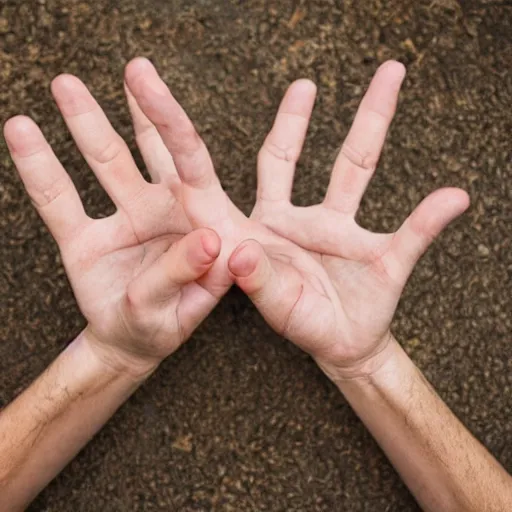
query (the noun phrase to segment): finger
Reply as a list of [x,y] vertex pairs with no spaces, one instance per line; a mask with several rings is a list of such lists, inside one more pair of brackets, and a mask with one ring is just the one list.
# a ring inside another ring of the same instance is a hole
[[215,232],[209,229],[198,229],[188,234],[176,243],[165,253],[147,270],[132,283],[127,297],[135,305],[154,305],[167,302],[179,292],[183,286],[200,278],[212,267],[220,252],[221,243],[219,238]]
[[72,135],[84,157],[97,177],[101,184],[118,208],[126,208],[138,195],[146,184],[135,163],[127,145],[111,125],[101,108],[92,96],[84,84],[76,77],[69,75],[61,75],[52,82],[52,91],[58,106]]
[[205,189],[215,186],[220,187],[208,150],[185,112],[170,92],[149,60],[142,58],[136,58],[126,66],[125,77],[126,83],[141,109],[147,117],[156,127],[173,158],[177,170],[182,182],[194,188]]
[[33,203],[54,237],[59,242],[69,238],[91,220],[86,214],[77,191],[70,178],[56,157],[38,126],[29,117],[19,116],[8,120],[4,128],[4,133],[11,155],[26,189]]
[[324,203],[327,207],[355,215],[365,190],[376,168],[388,130],[396,109],[400,88],[405,76],[405,67],[400,63],[393,61],[388,61],[381,66],[376,73],[359,107],[353,124],[336,160]]
[[467,193],[461,189],[453,188],[444,188],[436,191],[425,198],[406,220],[395,234],[388,250],[382,258],[389,275],[398,282],[405,283],[416,263],[433,241],[449,223],[464,212],[469,206],[470,201]]
[[288,330],[290,317],[294,308],[302,297],[304,286],[302,277],[292,267],[276,260],[270,260],[262,246],[256,240],[248,240],[241,243],[231,256],[228,262],[228,266],[235,279],[236,284],[246,293],[264,317],[273,328],[284,336],[289,334]]
[[316,85],[309,80],[303,79],[295,82],[290,86],[281,103],[273,126],[264,143],[259,153],[258,160],[258,190],[257,195],[258,199],[274,201],[284,200],[289,201],[291,197],[295,168],[301,154],[313,108],[316,95]]
[[125,91],[133,122],[136,141],[153,183],[159,183],[170,184],[179,179],[174,163],[173,159],[156,128],[141,110],[129,89],[125,83]]

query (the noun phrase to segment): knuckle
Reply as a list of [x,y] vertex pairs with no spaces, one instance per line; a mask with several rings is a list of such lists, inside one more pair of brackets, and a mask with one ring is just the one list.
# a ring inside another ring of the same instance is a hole
[[353,165],[363,170],[373,172],[377,166],[378,160],[378,156],[372,152],[368,151],[361,151],[356,148],[352,145],[346,142],[345,142],[341,148],[341,152],[346,159]]
[[112,162],[118,158],[125,148],[125,144],[123,140],[118,136],[109,141],[92,156],[97,163],[105,165]]
[[71,179],[67,174],[63,174],[45,186],[37,190],[29,191],[32,200],[36,207],[43,208],[53,203],[67,191],[71,185]]
[[267,139],[261,149],[258,156],[259,159],[263,159],[269,156],[281,161],[295,163],[297,162],[300,156],[298,149],[292,146],[281,146],[272,141]]

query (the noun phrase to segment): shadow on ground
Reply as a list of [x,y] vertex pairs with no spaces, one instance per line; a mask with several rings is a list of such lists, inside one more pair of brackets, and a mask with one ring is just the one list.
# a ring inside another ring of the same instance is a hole
[[[249,212],[254,199],[256,155],[286,85],[296,77],[309,76],[319,84],[319,99],[295,189],[295,203],[308,204],[321,200],[334,157],[372,73],[383,59],[399,58],[409,69],[397,116],[379,169],[364,201],[360,221],[375,230],[394,230],[424,195],[442,185],[462,186],[472,194],[472,209],[439,239],[417,268],[401,302],[393,330],[451,408],[510,471],[512,467],[510,304],[512,263],[511,64],[512,7],[509,1],[418,0],[370,1],[215,0],[33,1],[3,0],[0,9],[1,120],[22,112],[37,120],[76,183],[91,216],[105,214],[113,209],[75,148],[50,98],[49,82],[59,72],[77,73],[90,87],[122,135],[133,141],[122,89],[122,68],[129,58],[143,54],[153,60],[206,139],[225,187],[237,204]],[[35,502],[32,511],[224,510],[415,511],[417,507],[386,459],[345,402],[307,357],[270,331],[243,295],[234,290],[182,350],[170,359]],[[0,148],[1,171],[0,372],[0,405],[4,405],[23,389],[83,327],[55,246],[24,194],[2,141]]]

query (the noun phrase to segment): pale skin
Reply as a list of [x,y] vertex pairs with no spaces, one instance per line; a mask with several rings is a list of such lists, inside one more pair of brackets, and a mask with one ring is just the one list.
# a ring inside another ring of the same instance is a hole
[[[60,76],[52,83],[52,92],[81,152],[117,207],[116,214],[96,221],[87,216],[74,186],[36,125],[26,117],[12,118],[5,126],[5,136],[14,162],[30,197],[58,244],[64,264],[80,308],[88,322],[87,327],[32,386],[0,414],[0,511],[23,510],[37,494],[66,464],[154,370],[162,360],[176,350],[215,306],[220,296],[214,289],[197,282],[211,267],[219,254],[221,243],[217,233],[207,228],[193,230],[170,189],[172,159],[169,155],[164,163],[169,175],[161,180],[153,154],[152,141],[141,136],[138,141],[154,183],[146,182],[138,170],[126,145],[115,132],[100,108],[82,83],[73,76]],[[136,127],[146,120],[129,97]]]
[[325,199],[321,204],[305,208],[292,206],[291,195],[295,167],[302,149],[316,94],[315,84],[303,79],[294,83],[285,94],[272,129],[259,153],[257,202],[249,219],[243,215],[222,190],[206,148],[187,117],[148,60],[136,60],[127,67],[126,82],[142,110],[155,126],[174,161],[181,180],[179,199],[193,227],[212,227],[222,239],[223,251],[205,279],[219,287],[230,284],[230,277],[247,293],[269,324],[279,333],[309,353],[344,395],[383,448],[422,507],[429,511],[503,511],[512,508],[512,481],[509,475],[448,409],[400,347],[389,329],[400,295],[417,261],[447,224],[467,209],[470,200],[463,190],[452,188],[439,189],[422,201],[395,234],[374,234],[360,227],[355,220],[362,197],[376,167],[396,105],[405,70],[401,64],[389,61],[380,67],[372,81],[334,165]]
[[[110,218],[95,221],[86,216],[75,189],[34,124],[26,118],[15,118],[6,125],[5,134],[14,160],[30,196],[58,243],[80,307],[89,323],[86,330],[35,383],[0,415],[0,486],[11,501],[5,510],[20,510],[53,477],[164,358],[176,350],[234,282],[246,292],[272,327],[312,356],[329,378],[335,383],[376,438],[425,510],[505,510],[512,501],[511,477],[449,411],[402,350],[390,332],[390,323],[403,288],[416,262],[443,228],[469,206],[467,194],[459,189],[441,189],[428,196],[394,234],[377,234],[364,230],[355,221],[359,203],[375,169],[396,105],[405,69],[395,61],[384,64],[375,75],[333,169],[330,185],[322,204],[306,208],[293,207],[290,200],[295,165],[301,153],[316,93],[314,83],[299,79],[287,91],[273,127],[259,155],[257,202],[250,219],[240,212],[223,191],[206,148],[192,124],[148,60],[137,59],[126,67],[127,93],[139,145],[154,183],[144,182],[127,149],[81,82],[66,75],[55,80],[52,91],[80,150],[119,210]],[[60,451],[52,450],[60,439]]]

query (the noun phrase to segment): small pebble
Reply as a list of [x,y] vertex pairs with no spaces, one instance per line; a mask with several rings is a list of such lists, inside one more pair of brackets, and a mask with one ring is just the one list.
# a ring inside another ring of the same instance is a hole
[[485,257],[489,256],[490,252],[489,248],[483,244],[479,244],[478,247],[478,251],[480,255]]

